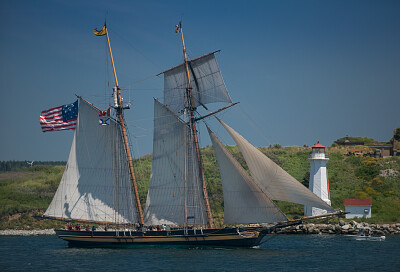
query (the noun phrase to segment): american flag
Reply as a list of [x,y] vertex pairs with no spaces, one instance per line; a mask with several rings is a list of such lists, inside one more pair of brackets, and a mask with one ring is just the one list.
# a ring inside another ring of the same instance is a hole
[[51,109],[42,111],[40,117],[40,121],[41,127],[43,132],[55,131],[68,130],[75,130],[77,122],[78,110],[78,100],[73,103],[52,108]]

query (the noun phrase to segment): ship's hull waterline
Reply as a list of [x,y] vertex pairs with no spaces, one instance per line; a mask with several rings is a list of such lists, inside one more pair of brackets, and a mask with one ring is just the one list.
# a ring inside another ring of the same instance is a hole
[[259,245],[261,241],[268,231],[264,230],[259,231],[255,230],[240,230],[236,228],[225,228],[221,229],[189,230],[186,235],[183,230],[159,231],[148,231],[144,232],[138,231],[84,231],[62,230],[55,230],[58,237],[68,242],[69,246],[74,247],[108,247],[163,246],[214,246],[237,247],[251,247]]

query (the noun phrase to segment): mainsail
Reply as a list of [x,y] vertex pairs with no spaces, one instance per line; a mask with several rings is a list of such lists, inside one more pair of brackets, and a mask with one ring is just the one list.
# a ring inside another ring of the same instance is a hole
[[197,161],[190,129],[187,124],[165,106],[155,99],[154,108],[154,125],[153,156],[151,176],[144,215],[145,223],[149,225],[172,224],[170,225],[197,224],[203,225],[206,220],[205,210],[199,178]]
[[[215,57],[214,52],[201,57],[188,61],[189,72],[192,85],[192,93],[195,107],[216,102],[232,102],[225,85],[217,63]],[[185,65],[182,64],[164,72],[164,102],[166,106],[179,115],[183,114],[183,111],[185,107],[185,101],[186,89],[188,85],[188,78]]]
[[78,122],[65,171],[53,200],[46,211],[45,216],[68,219],[118,223],[134,223],[138,221],[134,202],[132,185],[130,180],[128,162],[119,124],[113,118],[108,126],[99,126],[98,110],[80,98],[79,107]]
[[334,212],[334,209],[295,179],[256,148],[230,127],[221,120],[217,118],[218,120],[227,131],[236,143],[241,151],[250,170],[252,177],[261,190],[268,195],[268,197],[274,200],[279,200],[316,207],[332,212]]
[[223,189],[224,203],[224,224],[251,223],[265,223],[286,221],[288,219],[275,204],[262,192],[258,186],[246,172],[243,168],[222,144],[211,130],[208,128],[209,133],[217,159],[220,171]]

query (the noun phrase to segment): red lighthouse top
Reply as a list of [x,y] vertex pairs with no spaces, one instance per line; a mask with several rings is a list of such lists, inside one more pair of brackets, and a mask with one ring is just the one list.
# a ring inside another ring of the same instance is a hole
[[312,148],[324,148],[325,150],[325,146],[321,145],[318,140],[317,144],[313,145]]

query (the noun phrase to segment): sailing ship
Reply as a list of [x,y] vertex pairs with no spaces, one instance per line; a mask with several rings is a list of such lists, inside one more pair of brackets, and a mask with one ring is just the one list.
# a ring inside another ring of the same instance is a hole
[[[108,33],[106,26],[100,31],[95,30],[95,35],[106,35],[116,84],[113,90],[115,117],[111,117],[108,126],[98,126],[98,109],[80,96],[77,124],[66,168],[56,193],[43,217],[48,218],[81,222],[85,224],[114,224],[115,230],[78,231],[69,229],[55,229],[59,238],[69,242],[69,246],[95,246],[178,245],[201,246],[205,245],[220,246],[250,247],[259,245],[264,237],[274,229],[302,223],[300,219],[291,222],[272,200],[286,201],[320,208],[334,214],[335,210],[281,168],[219,118],[215,114],[233,105],[223,80],[213,52],[191,60],[187,58],[182,27],[180,23],[176,28],[182,39],[184,63],[163,72],[164,78],[164,102],[154,99],[154,132],[151,177],[145,206],[142,212],[124,118],[124,108],[116,73]],[[209,201],[197,132],[197,121],[214,117],[235,141],[249,168],[250,175],[221,142],[211,129],[207,127],[218,162],[223,189],[224,209],[224,223],[227,227],[215,228]],[[205,105],[216,102],[229,103],[226,107],[202,116],[197,115],[197,107],[209,108]],[[148,226],[164,226],[159,231]],[[268,227],[259,223],[274,223]]]

